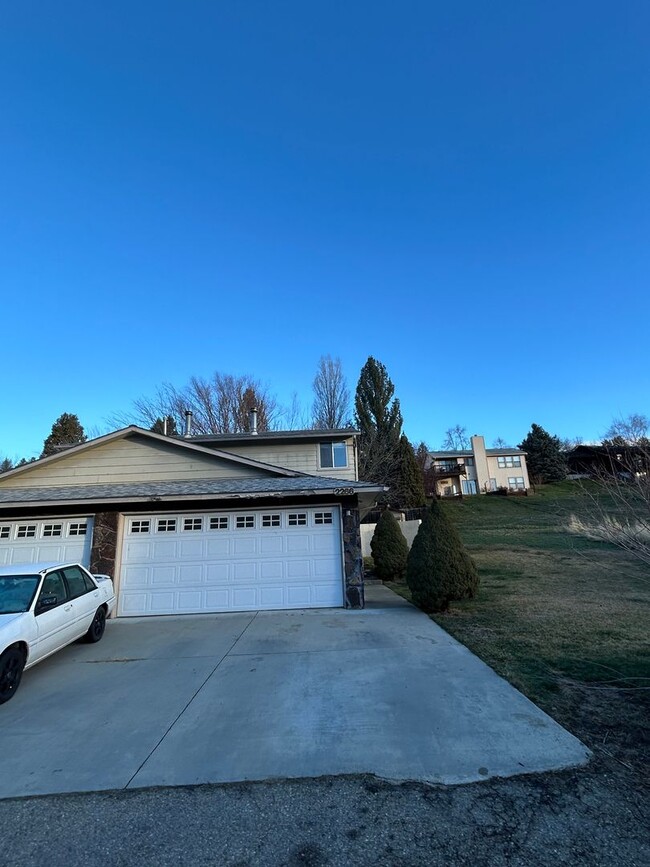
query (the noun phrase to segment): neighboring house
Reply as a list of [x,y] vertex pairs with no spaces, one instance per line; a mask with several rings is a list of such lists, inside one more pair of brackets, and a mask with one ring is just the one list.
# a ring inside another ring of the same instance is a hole
[[385,488],[357,480],[356,430],[253,433],[204,437],[169,437],[131,426],[10,471],[0,476],[0,564],[46,561],[79,561],[94,571],[113,575],[118,598],[117,615],[122,616],[315,607],[364,606],[359,520]]
[[467,450],[437,451],[429,453],[429,459],[425,472],[425,478],[428,482],[426,494],[442,496],[470,495],[505,489],[512,491],[528,490],[530,486],[526,462],[526,452],[515,448],[494,448],[486,449],[483,436],[474,435],[470,438],[471,448]]
[[617,476],[622,477],[647,475],[650,470],[650,448],[636,445],[623,445],[610,446],[596,445],[578,445],[566,454],[567,464],[570,474],[603,477]]

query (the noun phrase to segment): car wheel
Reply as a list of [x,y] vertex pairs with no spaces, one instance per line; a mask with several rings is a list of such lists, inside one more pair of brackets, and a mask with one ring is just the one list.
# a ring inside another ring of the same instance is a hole
[[0,657],[0,705],[12,698],[19,686],[22,676],[25,664],[25,655],[23,651],[16,647],[6,649]]
[[97,608],[97,610],[85,637],[86,641],[90,643],[95,643],[101,640],[104,633],[106,624],[106,611],[103,607]]

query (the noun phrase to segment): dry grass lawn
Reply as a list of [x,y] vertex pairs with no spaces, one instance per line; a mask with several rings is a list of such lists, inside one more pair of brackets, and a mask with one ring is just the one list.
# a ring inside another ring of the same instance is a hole
[[[436,621],[591,747],[640,772],[648,739],[648,711],[650,707],[650,576],[647,569],[611,545],[576,536],[569,531],[570,516],[583,513],[586,503],[576,483],[568,482],[542,487],[531,497],[476,497],[442,503],[480,569],[481,587],[477,599],[454,604],[448,613],[434,616]],[[408,597],[405,586],[393,587]]]

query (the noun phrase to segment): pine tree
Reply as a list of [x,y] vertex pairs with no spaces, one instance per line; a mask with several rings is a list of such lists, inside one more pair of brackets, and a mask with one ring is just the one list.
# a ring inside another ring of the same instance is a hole
[[397,451],[401,433],[402,421],[399,400],[394,397],[394,386],[384,365],[373,358],[369,357],[360,374],[355,397],[355,421],[360,432],[359,445],[359,474],[361,479],[388,485],[394,484],[397,474]]
[[4,458],[0,464],[0,473],[7,472],[13,468],[13,464],[9,458]]
[[414,603],[427,612],[442,611],[447,609],[450,601],[474,597],[478,589],[479,577],[475,564],[464,548],[457,531],[444,512],[436,499],[424,517],[408,556],[406,578]]
[[559,437],[551,435],[539,425],[532,424],[530,432],[518,447],[527,453],[526,458],[529,472],[532,479],[539,483],[544,483],[560,481],[566,478],[567,470],[565,458],[562,452],[562,444]]
[[384,511],[380,517],[371,541],[371,551],[377,576],[382,580],[402,581],[405,575],[408,552],[408,544],[394,515],[389,511]]
[[425,503],[424,476],[412,446],[405,434],[401,435],[397,452],[397,478],[393,488],[388,495],[397,508],[407,509],[422,507]]
[[51,432],[44,442],[43,452],[40,457],[45,457],[53,454],[58,451],[57,446],[62,445],[73,445],[85,442],[87,438],[76,414],[63,413],[55,422],[52,426]]

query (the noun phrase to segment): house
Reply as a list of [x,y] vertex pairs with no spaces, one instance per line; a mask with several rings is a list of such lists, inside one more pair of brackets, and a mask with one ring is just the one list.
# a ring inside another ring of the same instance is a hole
[[471,448],[466,450],[437,451],[429,453],[429,459],[424,471],[428,489],[426,494],[442,496],[470,495],[495,491],[502,489],[513,491],[527,491],[530,486],[526,462],[526,452],[515,448],[485,448],[484,436],[474,435],[470,440]]
[[353,430],[267,432],[227,435],[168,437],[133,425],[7,472],[0,477],[0,564],[46,561],[79,561],[95,572],[114,575],[118,616],[127,616],[314,607],[364,607],[359,520],[385,488],[358,480],[356,440],[359,433]]
[[581,444],[570,450],[566,455],[568,471],[573,475],[582,476],[586,475],[598,478],[645,476],[650,469],[650,450],[647,446],[626,444],[610,445],[587,445]]

